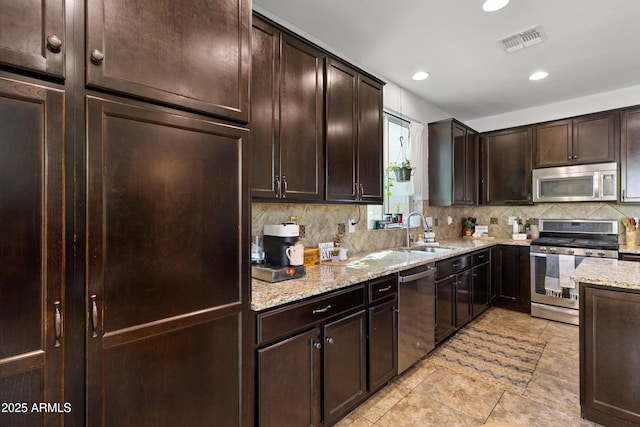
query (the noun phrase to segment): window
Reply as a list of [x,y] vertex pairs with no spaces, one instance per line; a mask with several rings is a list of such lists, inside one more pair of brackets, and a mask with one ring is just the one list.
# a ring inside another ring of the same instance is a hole
[[410,212],[411,195],[413,194],[413,188],[411,180],[402,181],[407,177],[401,177],[400,172],[396,173],[394,169],[403,164],[409,162],[413,165],[411,157],[412,152],[411,145],[411,141],[410,122],[394,115],[385,112],[384,117],[384,163],[385,167],[384,186],[385,193],[384,202],[384,213],[402,213],[406,215]]

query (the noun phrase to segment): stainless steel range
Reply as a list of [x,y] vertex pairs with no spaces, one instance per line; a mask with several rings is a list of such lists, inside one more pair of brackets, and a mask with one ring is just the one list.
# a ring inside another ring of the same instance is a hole
[[532,316],[578,325],[579,321],[579,294],[578,285],[569,277],[585,257],[618,258],[618,220],[539,220],[540,237],[532,241],[530,246],[531,270],[531,312]]

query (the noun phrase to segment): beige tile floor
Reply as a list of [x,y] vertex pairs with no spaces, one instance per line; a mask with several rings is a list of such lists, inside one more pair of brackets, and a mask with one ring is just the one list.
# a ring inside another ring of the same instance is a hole
[[579,395],[579,327],[537,318],[524,314],[497,308],[491,308],[474,322],[491,322],[546,341],[546,346],[530,382],[522,394],[516,394],[479,381],[436,365],[427,357],[386,386],[336,425],[342,427],[469,426],[477,426],[492,422],[505,422],[522,426],[561,427],[584,426],[594,427],[599,425],[580,418]]

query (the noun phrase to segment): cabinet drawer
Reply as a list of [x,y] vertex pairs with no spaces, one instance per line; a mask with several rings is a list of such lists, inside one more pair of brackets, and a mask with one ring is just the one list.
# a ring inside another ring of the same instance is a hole
[[489,262],[490,259],[489,254],[489,250],[487,249],[488,250],[484,250],[476,252],[472,254],[473,260],[473,264],[474,266]]
[[436,262],[437,272],[437,277],[444,277],[458,272],[470,267],[472,260],[472,255],[463,256]]
[[258,332],[257,336],[258,344],[289,335],[311,325],[320,323],[335,316],[363,306],[365,302],[364,285],[360,285],[347,290],[335,292],[328,295],[264,313],[258,314],[257,319]]
[[371,303],[385,299],[397,293],[397,275],[393,275],[377,279],[371,280],[368,287],[369,295],[369,303]]

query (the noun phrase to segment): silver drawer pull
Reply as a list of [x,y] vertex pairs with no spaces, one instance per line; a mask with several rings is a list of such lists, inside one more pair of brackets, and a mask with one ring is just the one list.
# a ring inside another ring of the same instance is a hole
[[327,305],[325,308],[319,309],[315,309],[311,312],[314,314],[318,314],[325,313],[330,309],[331,309],[331,305]]
[[379,289],[378,292],[380,293],[388,291],[392,289],[392,286],[390,285],[384,288]]
[[455,268],[460,266],[460,263],[453,263],[452,266],[453,267]]

